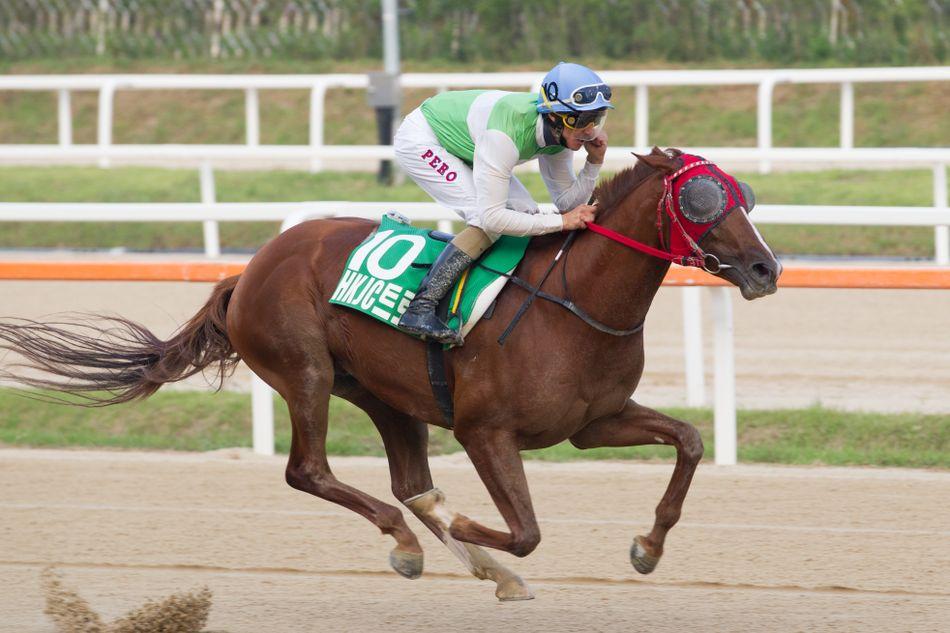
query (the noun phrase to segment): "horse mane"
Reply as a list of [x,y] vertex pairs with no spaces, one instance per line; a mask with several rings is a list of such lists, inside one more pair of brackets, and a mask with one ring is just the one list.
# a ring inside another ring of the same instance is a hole
[[[606,212],[618,206],[632,191],[657,170],[654,166],[650,165],[642,156],[637,155],[639,160],[631,167],[625,168],[609,179],[598,184],[594,190],[593,195],[597,205],[602,212]],[[648,157],[664,158],[670,161],[677,159],[682,153],[679,149],[671,148],[665,151],[654,147]]]

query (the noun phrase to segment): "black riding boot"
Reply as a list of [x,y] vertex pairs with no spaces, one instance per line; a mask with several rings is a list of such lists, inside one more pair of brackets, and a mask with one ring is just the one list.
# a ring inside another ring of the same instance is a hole
[[435,313],[441,299],[449,292],[461,273],[471,265],[474,259],[449,242],[436,260],[423,280],[414,298],[407,307],[398,324],[399,330],[412,334],[421,336],[426,340],[433,340],[443,343],[461,344],[462,340],[459,333],[441,321]]

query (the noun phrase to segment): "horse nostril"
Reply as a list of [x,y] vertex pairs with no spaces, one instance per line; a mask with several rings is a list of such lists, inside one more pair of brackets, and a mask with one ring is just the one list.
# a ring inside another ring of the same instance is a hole
[[767,263],[761,262],[753,264],[751,268],[752,272],[758,280],[765,284],[771,285],[775,283],[777,275],[776,276],[776,271],[772,266]]

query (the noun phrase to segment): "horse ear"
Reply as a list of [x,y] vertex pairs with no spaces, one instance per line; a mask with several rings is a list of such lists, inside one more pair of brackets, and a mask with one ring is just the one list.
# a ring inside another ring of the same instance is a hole
[[638,161],[642,162],[654,169],[667,173],[672,173],[675,169],[675,165],[670,157],[661,150],[655,148],[650,154],[643,155],[632,153],[637,157]]

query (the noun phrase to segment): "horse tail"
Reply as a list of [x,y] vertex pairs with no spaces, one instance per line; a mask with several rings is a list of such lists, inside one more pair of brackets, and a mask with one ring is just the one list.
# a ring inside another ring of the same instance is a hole
[[[240,360],[227,335],[226,316],[228,304],[240,276],[233,276],[219,282],[204,306],[168,340],[162,340],[142,325],[122,318],[99,315],[66,315],[65,321],[45,322],[23,319],[0,321],[0,347],[20,354],[25,359],[13,367],[38,369],[59,379],[17,375],[7,370],[0,370],[0,378],[11,380],[39,389],[48,389],[75,396],[80,400],[67,403],[91,407],[109,405],[147,398],[166,383],[181,380],[214,366],[213,377],[218,389]],[[61,398],[40,395],[38,399],[65,402]]]

